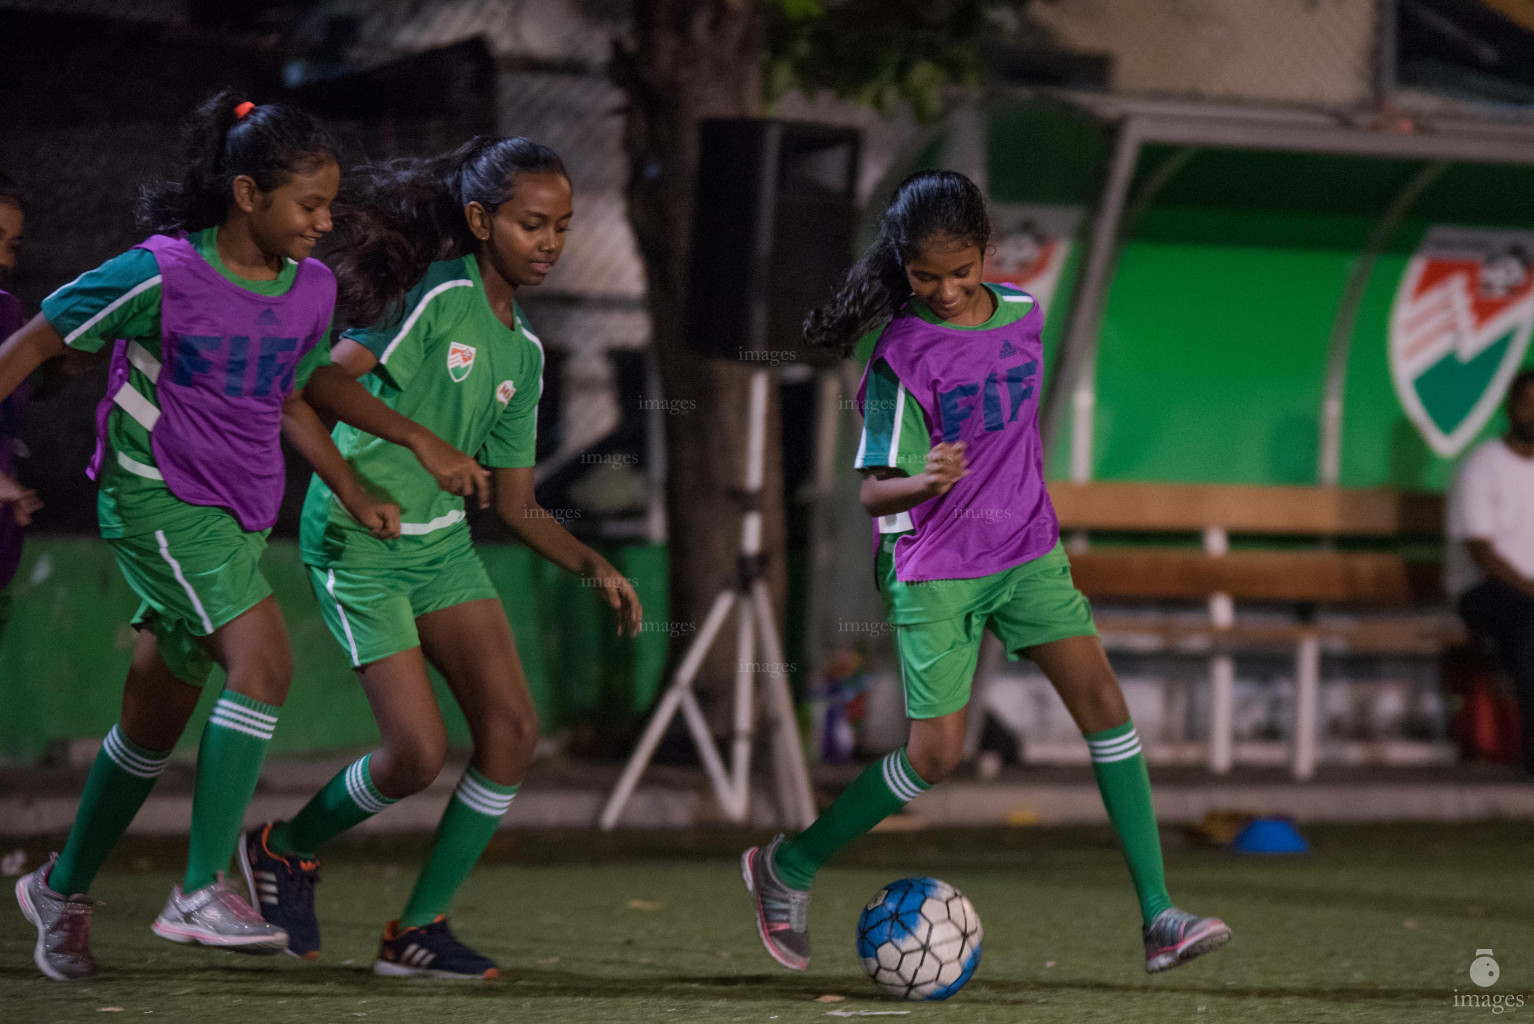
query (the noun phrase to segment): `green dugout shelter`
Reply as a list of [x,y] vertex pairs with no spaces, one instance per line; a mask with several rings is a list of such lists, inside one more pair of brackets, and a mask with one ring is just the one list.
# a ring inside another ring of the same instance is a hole
[[1044,418],[1052,479],[1312,485],[1442,490],[1460,454],[1501,429],[1500,400],[1513,373],[1527,363],[1534,316],[1534,128],[1446,119],[1355,121],[1330,113],[1063,92],[1002,99],[989,109],[985,168],[998,215],[998,274],[1038,290],[1047,308],[1046,357],[1050,361]]

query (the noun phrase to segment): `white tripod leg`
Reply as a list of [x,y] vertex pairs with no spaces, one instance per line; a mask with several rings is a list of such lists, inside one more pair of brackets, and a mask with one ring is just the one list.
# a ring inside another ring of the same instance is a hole
[[769,706],[775,719],[774,742],[775,762],[789,787],[782,807],[788,825],[802,829],[812,823],[818,814],[802,746],[787,677],[781,670],[784,663],[769,594],[764,580],[756,580],[752,590],[752,599],[767,656],[776,670],[767,681]]
[[[614,827],[677,709],[682,705],[695,739],[699,737],[699,728],[692,722],[695,714],[700,723],[702,717],[691,691],[691,685],[714,638],[724,622],[737,597],[733,591],[721,591],[707,616],[703,628],[693,642],[654,714],[600,816],[599,823],[604,832]],[[708,743],[700,743],[700,755],[716,789],[724,801],[729,790],[728,782],[704,723],[701,733]]]

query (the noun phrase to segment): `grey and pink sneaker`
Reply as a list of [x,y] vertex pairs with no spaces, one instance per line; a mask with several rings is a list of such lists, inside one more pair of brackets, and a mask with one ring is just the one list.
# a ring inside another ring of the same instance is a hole
[[790,888],[780,880],[773,869],[773,858],[785,837],[779,835],[765,847],[752,847],[743,854],[741,860],[742,875],[747,888],[755,897],[757,930],[760,938],[769,955],[781,965],[794,970],[806,970],[809,964],[810,946],[808,923],[809,891]]
[[44,865],[18,879],[15,886],[15,894],[24,916],[37,928],[38,936],[34,950],[34,963],[45,975],[56,980],[78,980],[92,977],[96,972],[96,964],[91,954],[90,943],[93,901],[84,894],[67,895],[53,891],[46,881],[59,855],[55,852]]
[[1216,949],[1228,942],[1231,937],[1231,930],[1222,920],[1212,917],[1202,918],[1174,907],[1161,912],[1143,931],[1146,954],[1146,969],[1149,974],[1170,969]]
[[184,893],[179,883],[175,884],[166,905],[150,927],[155,934],[172,942],[201,945],[254,954],[272,954],[285,950],[289,942],[286,931],[265,921],[225,880],[221,871],[214,882],[190,893]]

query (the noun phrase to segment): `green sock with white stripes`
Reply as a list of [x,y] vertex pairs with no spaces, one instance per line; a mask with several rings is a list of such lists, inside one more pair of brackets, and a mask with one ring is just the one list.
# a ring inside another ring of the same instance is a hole
[[244,815],[253,794],[268,745],[276,725],[279,708],[225,688],[219,696],[202,735],[197,761],[192,810],[188,862],[182,891],[189,893],[215,882],[216,873],[227,869],[241,832]]
[[1140,905],[1143,923],[1147,925],[1160,913],[1173,905],[1165,885],[1163,860],[1147,768],[1138,735],[1131,721],[1117,727],[1086,735],[1095,777],[1111,822],[1118,837]]
[[275,853],[313,858],[324,843],[396,802],[380,792],[372,780],[369,767],[372,753],[359,759],[337,774],[290,820],[276,824],[267,838],[270,846]]
[[868,832],[881,821],[898,811],[913,798],[932,787],[912,767],[903,747],[868,768],[803,832],[780,845],[772,866],[780,880],[792,888],[808,890],[816,872],[843,846]]
[[109,852],[124,833],[161,774],[170,756],[169,751],[150,751],[131,742],[123,733],[119,724],[114,724],[104,740],[90,772],[67,840],[47,880],[49,887],[65,896],[86,892]]
[[420,874],[399,920],[401,929],[428,925],[446,911],[454,895],[484,851],[518,789],[517,785],[506,786],[495,783],[473,767],[469,767],[456,788],[443,814],[427,861]]

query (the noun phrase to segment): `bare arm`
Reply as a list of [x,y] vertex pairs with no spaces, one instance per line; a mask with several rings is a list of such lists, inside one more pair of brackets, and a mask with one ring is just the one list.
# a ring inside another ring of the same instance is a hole
[[303,392],[295,392],[284,404],[282,414],[282,429],[285,437],[323,480],[350,514],[376,537],[383,539],[394,539],[400,535],[400,511],[393,503],[373,498],[358,481],[334,444],[319,417],[303,398]]
[[1488,579],[1501,582],[1534,597],[1534,580],[1523,575],[1497,553],[1491,541],[1483,539],[1470,539],[1466,541],[1468,552],[1473,562]]
[[466,497],[476,497],[480,508],[488,507],[490,500],[489,473],[470,456],[459,451],[426,428],[393,410],[356,383],[356,379],[371,371],[377,364],[377,359],[368,349],[354,341],[343,338],[334,345],[331,353],[332,365],[316,369],[305,387],[305,398],[316,409],[373,435],[409,449],[444,491]]
[[42,362],[66,352],[66,347],[62,338],[41,313],[39,314],[0,344],[0,400],[7,398]]
[[494,470],[496,514],[520,539],[542,557],[568,571],[576,573],[600,588],[607,601],[619,614],[619,635],[637,636],[642,620],[642,608],[631,583],[598,553],[575,538],[537,502],[534,493],[532,468],[501,468]]
[[[7,398],[42,363],[67,351],[63,339],[42,314],[38,315],[0,344],[0,400]],[[43,507],[35,493],[4,474],[0,474],[0,507],[9,506],[9,512],[20,526],[30,524],[32,513]]]
[[963,458],[964,442],[953,444],[941,443],[929,451],[924,471],[911,477],[892,467],[876,467],[868,469],[860,489],[860,501],[870,516],[877,517],[904,512],[932,498],[946,494],[957,480],[968,474],[967,464]]

